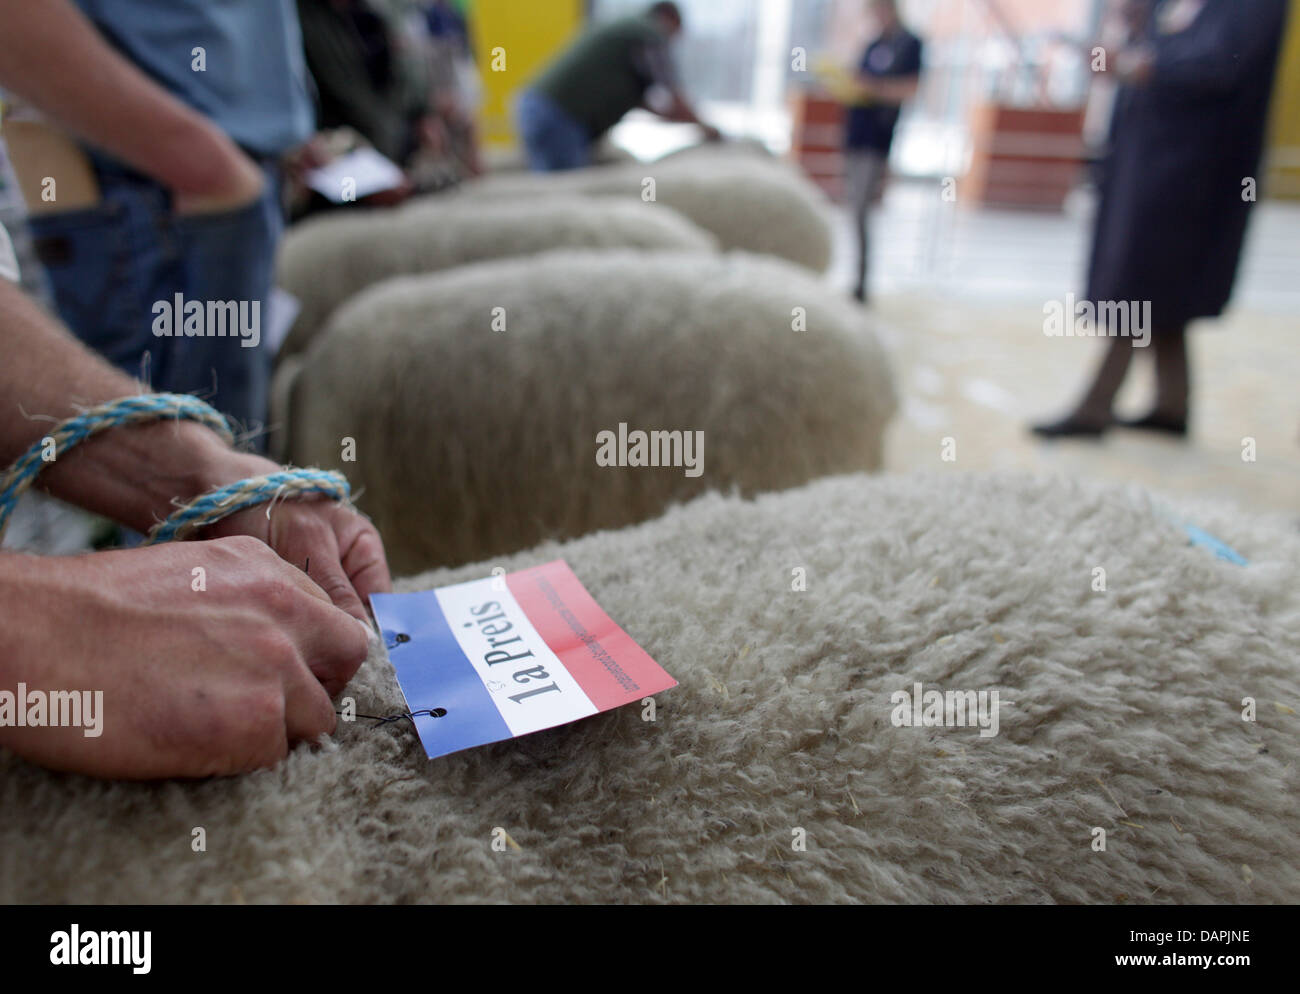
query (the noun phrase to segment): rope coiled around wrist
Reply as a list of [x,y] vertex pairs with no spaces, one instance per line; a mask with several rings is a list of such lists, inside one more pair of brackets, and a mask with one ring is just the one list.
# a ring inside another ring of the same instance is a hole
[[[78,444],[111,428],[169,420],[191,420],[208,426],[230,444],[235,440],[227,419],[203,401],[188,394],[156,393],[123,398],[98,405],[62,422],[20,456],[12,466],[0,474],[0,537],[21,495],[29,489],[46,466]],[[323,496],[348,504],[351,490],[343,474],[315,469],[287,468],[281,471],[242,480],[216,489],[187,502],[151,529],[146,544],[185,539],[204,527],[253,506],[282,499]]]
[[9,518],[23,493],[31,487],[42,470],[54,460],[82,442],[114,427],[144,424],[164,420],[190,420],[206,425],[232,444],[234,437],[226,418],[210,406],[197,398],[186,394],[158,393],[122,398],[92,407],[59,423],[49,433],[23,453],[13,465],[0,474],[0,536],[4,531]]
[[196,531],[241,511],[259,504],[295,497],[325,496],[346,504],[350,499],[350,487],[345,477],[339,472],[290,468],[279,472],[242,480],[209,492],[184,505],[150,531],[145,545],[188,538]]

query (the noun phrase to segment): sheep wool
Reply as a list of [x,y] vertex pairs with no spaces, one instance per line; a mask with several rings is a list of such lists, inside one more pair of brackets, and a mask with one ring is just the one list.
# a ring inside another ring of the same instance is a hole
[[791,165],[742,146],[738,149],[702,148],[676,153],[654,162],[595,167],[558,173],[493,175],[463,185],[455,197],[472,201],[541,200],[561,195],[620,198],[672,208],[718,237],[721,247],[784,258],[821,274],[829,268],[832,250],[832,231],[826,197]]
[[[1252,565],[1231,565],[1196,547],[1144,491],[1034,477],[953,475],[835,478],[751,502],[709,494],[650,523],[400,582],[402,590],[435,587],[563,558],[620,625],[681,682],[648,707],[636,705],[519,739],[428,761],[409,726],[345,722],[319,749],[298,748],[276,769],[240,778],[155,785],[99,782],[46,772],[0,753],[0,900],[7,902],[565,902],[1248,903],[1300,902],[1300,736],[1300,539],[1292,524],[1209,503],[1177,511],[1238,549]],[[997,735],[973,726],[898,724],[895,697],[919,684],[945,692],[1001,692]],[[402,704],[379,645],[346,692],[362,714],[389,714]],[[194,827],[206,828],[206,852],[191,851]],[[1093,588],[1097,566],[1108,574],[1104,592]],[[1258,703],[1245,721],[1243,697]]]
[[790,488],[824,475],[879,467],[883,431],[896,406],[888,363],[862,309],[833,297],[806,271],[780,260],[731,254],[557,252],[522,260],[505,260],[381,283],[345,304],[306,356],[289,391],[289,456],[294,463],[344,471],[388,544],[393,565],[400,572],[457,564],[527,548],[546,538],[569,537],[644,520],[708,489],[749,493]]
[[281,246],[277,267],[277,284],[299,300],[301,309],[279,353],[284,359],[305,349],[337,306],[364,288],[389,277],[437,271],[472,262],[532,254],[552,248],[568,248],[715,251],[717,240],[675,212],[643,204],[569,196],[476,205],[453,197],[437,195],[397,209],[340,212],[308,220],[290,229]]

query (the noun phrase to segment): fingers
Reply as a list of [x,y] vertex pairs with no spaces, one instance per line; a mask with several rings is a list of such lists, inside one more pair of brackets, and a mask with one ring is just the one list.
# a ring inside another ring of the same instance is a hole
[[369,649],[367,628],[341,609],[314,601],[296,617],[291,629],[307,667],[331,698],[340,693],[367,657]]
[[297,666],[287,667],[283,675],[284,697],[284,723],[287,740],[290,744],[301,741],[313,741],[322,735],[332,733],[337,723],[337,717],[329,695],[315,675],[300,662]]
[[366,608],[343,566],[336,555],[323,559],[317,572],[315,560],[312,564],[314,579],[335,607],[344,611],[363,623],[367,621],[368,616]]
[[285,560],[307,572],[333,604],[363,622],[368,622],[367,600],[370,594],[391,589],[391,581],[381,541],[373,526],[362,516],[348,508],[316,502],[283,509],[273,522],[270,544]]
[[[324,604],[331,605],[336,603],[333,594],[321,573],[326,571],[320,570],[310,556],[305,556],[301,566],[295,566],[291,561],[283,560],[284,569],[280,570],[285,579],[304,593]],[[325,566],[329,564],[331,559],[327,556],[323,557]]]
[[[287,552],[282,556],[261,539],[241,534],[213,540],[213,547],[222,554],[232,557],[235,562],[246,569],[258,574],[264,581],[277,580],[327,604],[331,602],[329,596],[303,570],[306,558],[293,568]],[[207,543],[196,543],[202,546]]]
[[358,529],[351,541],[345,547],[342,562],[342,566],[358,596],[367,603],[371,594],[391,592],[392,586],[391,576],[380,537],[370,524],[361,519],[364,527]]
[[303,588],[315,596],[324,598],[363,622],[369,619],[367,603],[370,594],[391,591],[391,578],[381,539],[371,523],[362,515],[350,508],[323,501],[278,505],[268,527],[264,519],[253,512],[242,512],[212,527],[213,536],[245,539],[249,536],[260,540],[299,572],[295,582],[301,584],[307,575],[313,583]]
[[[303,662],[330,696],[340,692],[368,655],[368,628],[336,605],[330,592],[258,540],[240,537],[221,541],[233,544],[233,550],[252,571],[246,590],[254,596],[258,608],[269,613],[270,619],[291,639],[295,652],[294,658]],[[364,611],[338,565],[332,532],[324,528],[324,535],[316,541],[312,569],[338,597],[340,586],[346,588],[364,618]],[[320,558],[328,568],[317,574],[315,558]],[[307,554],[293,551],[294,557]]]
[[[368,656],[368,627],[346,611],[319,597],[312,597],[285,614],[283,622],[293,637],[308,668],[331,697],[341,692]],[[360,601],[355,602],[360,610]]]

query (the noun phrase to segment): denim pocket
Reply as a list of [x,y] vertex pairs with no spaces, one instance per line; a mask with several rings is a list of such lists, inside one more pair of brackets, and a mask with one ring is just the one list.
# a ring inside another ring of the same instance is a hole
[[181,262],[184,268],[186,293],[192,298],[206,300],[264,301],[269,292],[274,262],[274,253],[280,228],[271,197],[266,195],[253,202],[230,211],[173,217]]
[[141,282],[134,277],[128,210],[119,202],[106,202],[95,207],[30,218],[34,249],[50,279],[61,318],[82,340],[115,362],[122,363],[139,356],[139,346],[148,327],[141,327],[142,305],[137,290]]

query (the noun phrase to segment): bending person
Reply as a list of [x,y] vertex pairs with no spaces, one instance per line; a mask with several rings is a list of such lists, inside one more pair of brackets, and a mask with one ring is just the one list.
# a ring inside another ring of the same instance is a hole
[[[559,171],[590,165],[593,145],[632,109],[642,107],[672,121],[701,125],[708,140],[718,140],[719,131],[701,121],[679,85],[669,45],[683,30],[682,14],[674,2],[658,2],[640,17],[628,17],[593,26],[560,55],[518,100],[518,127],[526,148],[530,167],[535,171]],[[668,94],[667,106],[657,108],[646,103],[650,89],[657,86]]]

